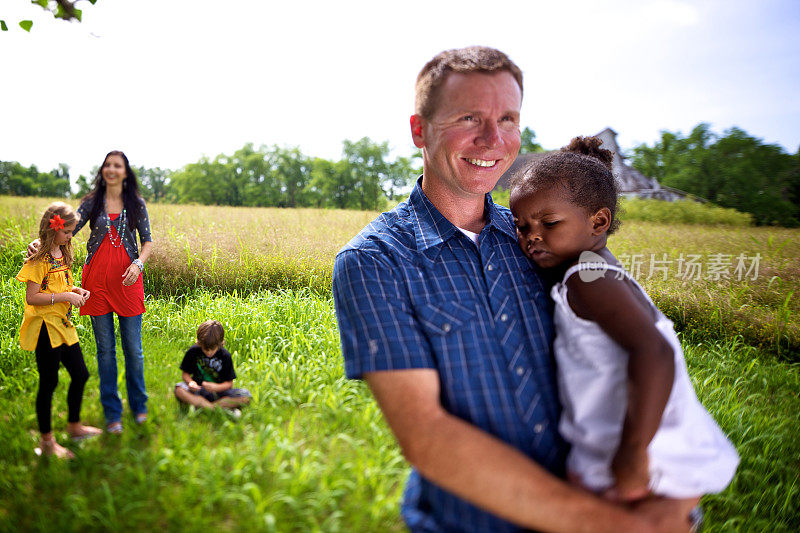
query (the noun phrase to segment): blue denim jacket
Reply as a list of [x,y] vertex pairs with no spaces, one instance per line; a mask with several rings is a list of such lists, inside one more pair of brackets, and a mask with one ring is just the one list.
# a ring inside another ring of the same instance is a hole
[[[94,224],[91,228],[91,233],[87,243],[87,256],[85,262],[87,266],[102,242],[107,232],[108,214],[103,210],[98,216]],[[128,227],[120,228],[120,216],[111,223],[121,237],[123,246],[132,262],[139,257],[139,250],[135,235]],[[148,212],[144,200],[140,198],[141,215],[136,228],[142,243],[152,241]],[[78,208],[80,219],[73,232],[74,236],[89,220],[91,205],[91,201],[83,201]]]

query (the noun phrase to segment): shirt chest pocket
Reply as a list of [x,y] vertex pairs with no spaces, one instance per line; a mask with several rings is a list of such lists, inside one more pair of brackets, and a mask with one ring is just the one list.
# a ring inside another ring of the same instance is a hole
[[445,301],[443,302],[429,302],[421,305],[419,309],[418,316],[421,324],[429,338],[445,337],[458,334],[462,329],[475,315],[475,308],[474,301]]
[[464,379],[473,374],[477,374],[482,365],[479,333],[481,329],[477,315],[475,300],[457,300],[428,302],[419,306],[417,315],[425,335],[430,343],[434,356],[437,360],[442,380],[446,381],[450,378]]

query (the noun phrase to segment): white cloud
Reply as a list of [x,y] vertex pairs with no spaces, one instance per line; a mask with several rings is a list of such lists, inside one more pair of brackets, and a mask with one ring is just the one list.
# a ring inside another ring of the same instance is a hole
[[689,27],[697,25],[700,21],[700,14],[698,8],[694,5],[688,2],[679,0],[658,0],[642,5],[640,12],[643,19],[658,23],[671,23],[677,26]]
[[[774,110],[796,107],[800,69],[797,53],[796,9],[777,0],[755,10],[744,0],[706,0],[696,5],[674,0],[608,2],[478,1],[335,2],[291,2],[180,0],[106,0],[85,7],[83,24],[65,23],[20,0],[3,17],[35,15],[33,31],[0,32],[4,80],[0,87],[0,158],[51,169],[61,161],[72,165],[74,174],[89,172],[109,149],[124,149],[135,165],[177,168],[205,156],[234,152],[246,142],[298,146],[309,155],[333,158],[340,156],[342,140],[368,136],[377,141],[387,140],[399,155],[412,152],[407,119],[413,111],[413,83],[419,68],[439,50],[482,43],[505,50],[522,68],[526,78],[523,124],[532,127],[545,147],[559,147],[575,134],[595,133],[607,125],[616,128],[622,140],[653,142],[662,128],[688,130],[700,121],[713,120],[718,127],[757,125],[762,129],[748,132],[794,149],[800,140],[796,123]],[[740,35],[749,36],[744,57]]]

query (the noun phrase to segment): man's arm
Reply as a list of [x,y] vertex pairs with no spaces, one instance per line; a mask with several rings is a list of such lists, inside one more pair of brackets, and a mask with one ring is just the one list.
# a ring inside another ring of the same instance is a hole
[[439,400],[440,387],[437,371],[428,369],[370,372],[364,376],[400,446],[405,457],[423,476],[439,486],[500,517],[524,527],[556,532],[608,532],[689,531],[688,506],[677,501],[657,500],[641,506],[632,512],[573,487],[553,476],[522,453],[490,435],[445,411]]

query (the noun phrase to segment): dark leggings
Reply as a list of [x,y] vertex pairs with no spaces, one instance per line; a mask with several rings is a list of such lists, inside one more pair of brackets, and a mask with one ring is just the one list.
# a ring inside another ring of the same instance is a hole
[[68,422],[73,423],[80,421],[80,412],[84,387],[89,376],[79,343],[68,346],[64,344],[52,348],[46,326],[42,324],[35,352],[37,366],[39,374],[39,387],[36,399],[36,407],[39,429],[42,434],[51,432],[51,410],[53,393],[58,383],[58,377],[59,363],[63,364],[70,376],[71,380],[67,393],[68,415]]

